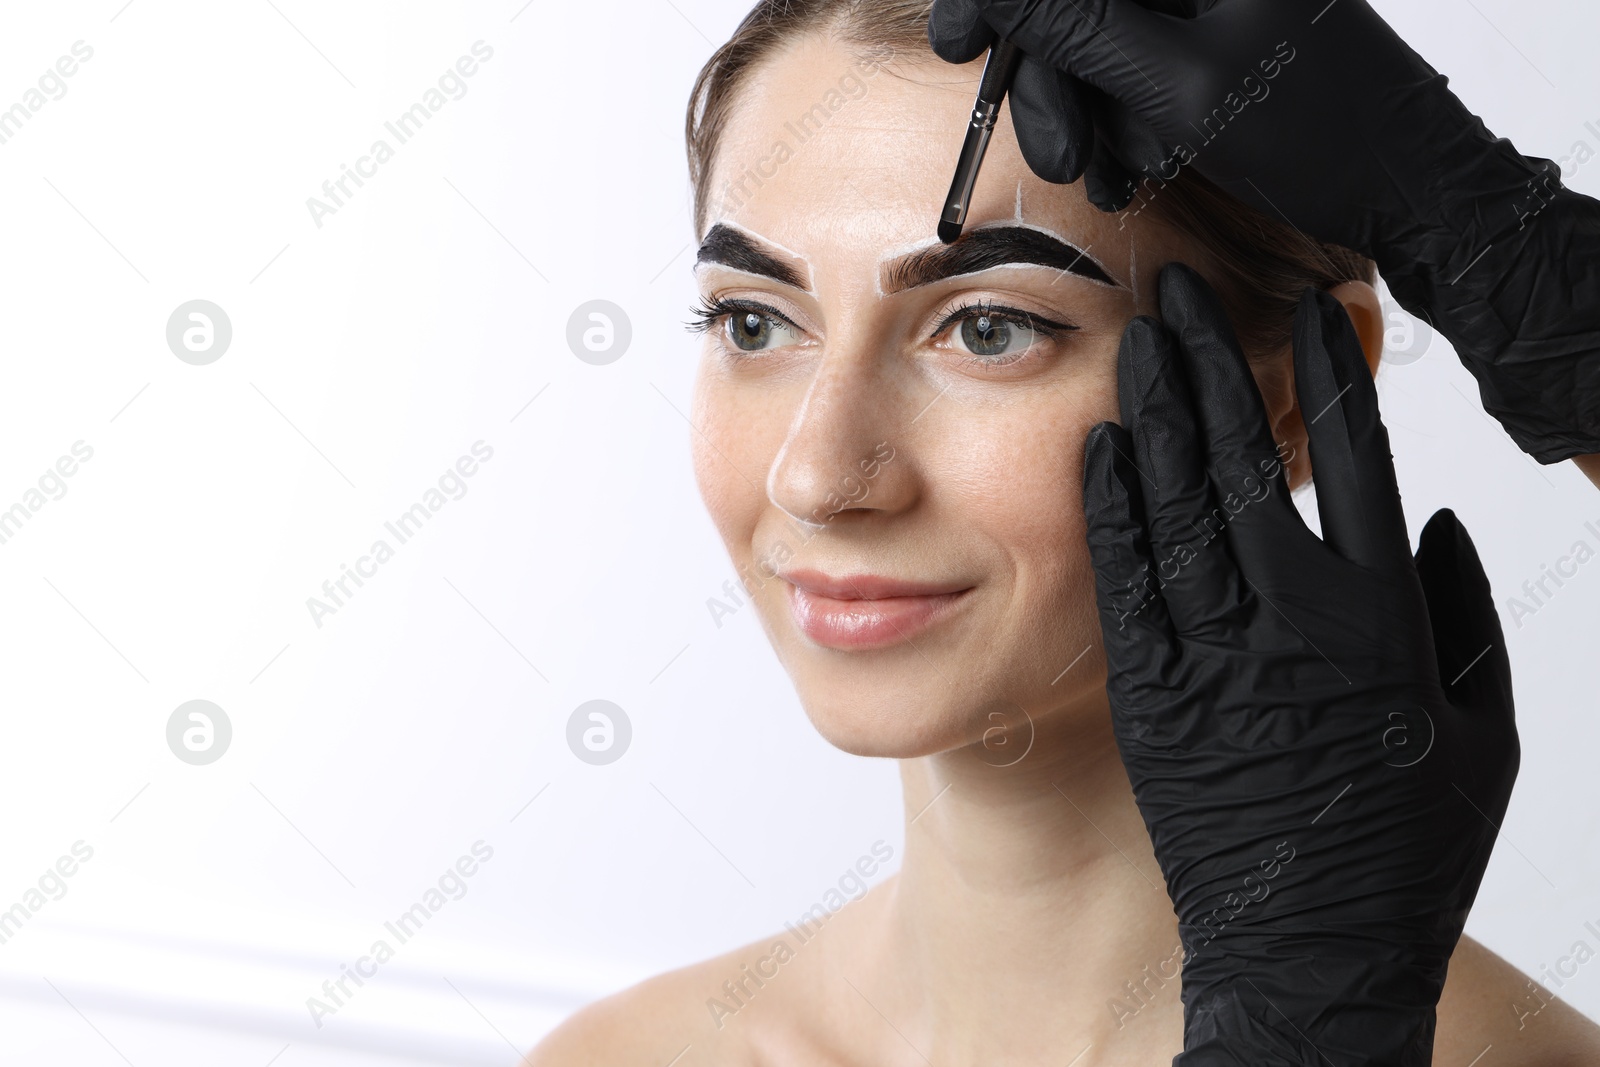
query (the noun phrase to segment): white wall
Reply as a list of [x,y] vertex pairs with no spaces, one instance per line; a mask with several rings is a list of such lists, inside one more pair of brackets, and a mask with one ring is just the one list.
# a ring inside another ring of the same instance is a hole
[[[18,501],[79,440],[94,453],[0,550],[0,647],[5,648],[0,909],[15,903],[79,840],[94,853],[0,950],[0,1058],[10,1064],[279,1062],[507,1062],[580,1002],[764,934],[807,907],[879,838],[901,847],[895,768],[835,753],[812,733],[750,610],[714,624],[704,604],[733,574],[695,495],[684,419],[697,346],[681,326],[693,296],[681,111],[693,73],[744,12],[744,0],[599,0],[564,14],[552,3],[421,4],[107,0],[10,9],[0,41],[0,108],[10,106],[81,39],[94,53],[0,150],[5,252],[0,258],[0,509]],[[1517,628],[1508,615],[1524,749],[1522,776],[1469,931],[1531,971],[1555,960],[1600,912],[1600,809],[1595,805],[1600,565]],[[1439,340],[1420,359],[1379,376],[1412,528],[1448,503],[1473,530],[1502,599],[1600,523],[1600,495],[1569,467],[1537,468],[1476,410],[1472,381]],[[1385,1],[1379,6],[1490,123],[1526,151],[1559,157],[1600,128],[1599,14],[1551,0]],[[494,855],[321,1029],[304,1004],[480,840]],[[318,227],[305,203],[480,40],[494,52],[422,129]],[[452,499],[319,628],[305,606],[479,440],[494,451]],[[632,748],[610,767],[581,764],[565,744],[567,718],[589,699],[616,701],[633,722]],[[205,367],[175,359],[164,334],[174,308],[196,298],[222,306],[233,326],[230,348]],[[625,309],[633,339],[622,358],[601,367],[577,360],[565,341],[569,316],[595,298]],[[168,717],[195,698],[224,708],[234,736],[220,761],[187,766],[166,745]],[[1562,992],[1600,1017],[1600,978],[1585,970]],[[1600,194],[1600,160],[1572,182]]]

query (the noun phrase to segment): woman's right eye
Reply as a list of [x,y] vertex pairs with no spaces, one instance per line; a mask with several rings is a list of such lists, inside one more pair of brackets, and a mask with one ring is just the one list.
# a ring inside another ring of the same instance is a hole
[[771,316],[748,310],[729,312],[726,321],[726,332],[730,341],[742,351],[761,351],[797,343],[799,338],[794,329],[786,323]]
[[705,297],[691,309],[694,318],[686,324],[691,331],[707,333],[715,331],[727,342],[742,352],[761,352],[803,343],[803,332],[785,316],[772,307],[752,301],[719,297]]

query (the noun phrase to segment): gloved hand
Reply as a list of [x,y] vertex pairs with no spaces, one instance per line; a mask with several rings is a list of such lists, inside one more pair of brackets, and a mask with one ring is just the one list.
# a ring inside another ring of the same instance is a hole
[[1241,200],[1318,238],[1373,257],[1399,303],[1443,332],[1478,381],[1484,405],[1523,449],[1544,463],[1600,451],[1600,202],[1561,187],[1559,168],[1549,159],[1522,156],[1506,139],[1496,139],[1448,88],[1447,82],[1360,0],[935,0],[928,29],[935,53],[961,63],[981,53],[998,31],[1027,53],[1008,98],[1019,142],[1031,167],[1044,179],[1068,183],[1088,167],[1087,193],[1101,209],[1123,210],[1133,193],[1126,176],[1132,174],[1147,200],[1188,165]]
[[1374,385],[1346,312],[1328,293],[1307,291],[1295,320],[1295,380],[1307,426],[1323,539],[1309,531],[1291,501],[1255,384],[1215,294],[1189,268],[1171,264],[1160,278],[1161,322],[1135,318],[1124,333],[1118,368],[1123,425],[1100,423],[1088,435],[1085,463],[1085,506],[1106,655],[1115,736],[1180,922],[1185,1045],[1175,1067],[1356,1064],[1423,1067],[1431,1062],[1435,1012],[1445,975],[1503,818],[1519,762],[1508,658],[1487,580],[1468,535],[1447,509],[1428,521],[1413,560]]

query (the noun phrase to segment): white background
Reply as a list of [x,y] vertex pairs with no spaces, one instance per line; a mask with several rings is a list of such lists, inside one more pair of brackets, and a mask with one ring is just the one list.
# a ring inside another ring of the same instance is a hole
[[[15,503],[79,439],[94,454],[0,551],[4,705],[0,908],[10,907],[79,839],[95,853],[0,954],[0,1063],[23,1064],[509,1063],[577,1004],[768,933],[806,908],[879,838],[901,849],[896,768],[834,752],[811,731],[749,608],[715,626],[705,604],[733,575],[692,484],[685,419],[697,344],[681,327],[693,296],[682,112],[693,74],[745,11],[744,0],[311,4],[301,0],[109,0],[67,5],[7,5],[0,28],[0,108],[11,106],[79,39],[95,53],[1,150],[0,509]],[[1556,961],[1600,914],[1599,720],[1600,563],[1592,563],[1519,628],[1506,612],[1525,753],[1519,785],[1468,931],[1530,972]],[[1422,359],[1379,376],[1412,531],[1438,506],[1454,506],[1478,541],[1501,602],[1582,538],[1600,548],[1600,494],[1567,464],[1540,469],[1477,410],[1475,385],[1438,338]],[[1383,0],[1378,6],[1489,123],[1527,152],[1560,158],[1580,139],[1600,153],[1600,13],[1554,0]],[[319,1030],[304,1005],[480,839],[495,851],[452,901]],[[320,629],[305,605],[480,439],[494,457]],[[495,50],[452,100],[319,229],[305,203],[359,155],[479,39]],[[564,741],[571,711],[596,697],[617,702],[633,722],[632,748],[611,767],[581,764]],[[224,707],[235,731],[229,752],[210,767],[182,764],[165,745],[167,717],[197,697]],[[179,362],[164,340],[168,315],[196,297],[226,309],[232,347],[208,367]],[[565,342],[568,316],[590,299],[615,301],[632,321],[631,347],[605,367],[579,361]],[[1600,968],[1587,968],[1560,992],[1600,1017]],[[1600,158],[1568,181],[1600,194]]]

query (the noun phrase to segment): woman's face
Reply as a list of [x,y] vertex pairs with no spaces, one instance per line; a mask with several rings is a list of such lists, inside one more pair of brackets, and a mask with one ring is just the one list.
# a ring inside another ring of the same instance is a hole
[[1081,501],[1082,449],[1092,424],[1117,418],[1116,361],[1121,331],[1133,314],[1152,313],[1158,268],[1195,251],[1149,217],[1107,216],[1085,201],[1081,183],[1057,187],[1034,177],[1022,158],[1004,110],[984,162],[961,243],[941,247],[934,236],[982,64],[954,67],[935,61],[875,70],[846,45],[812,36],[754,71],[728,123],[711,178],[706,242],[697,271],[702,298],[719,312],[706,337],[694,397],[694,462],[703,498],[809,715],[828,741],[855,754],[910,757],[982,742],[986,730],[1097,709],[1104,701],[1104,669]]

